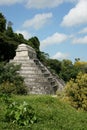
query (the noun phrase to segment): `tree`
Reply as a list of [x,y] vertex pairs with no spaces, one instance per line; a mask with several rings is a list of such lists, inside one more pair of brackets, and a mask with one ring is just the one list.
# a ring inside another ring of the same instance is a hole
[[13,23],[10,21],[8,21],[7,27],[12,27]]
[[77,78],[76,79],[72,79],[66,84],[65,91],[66,95],[69,99],[71,105],[76,108],[79,109],[83,109],[87,111],[87,74],[85,73],[80,72],[77,76]]
[[75,67],[78,67],[81,72],[87,73],[87,62],[81,61],[76,61],[74,64]]
[[14,33],[12,27],[10,27],[8,26],[5,33],[6,35],[7,36],[11,38],[14,38]]
[[75,79],[79,71],[79,68],[74,66],[72,62],[73,61],[67,60],[63,60],[61,63],[61,70],[59,74],[60,78],[61,78],[66,82],[70,80],[72,78],[74,78]]
[[10,37],[6,36],[6,34],[0,33],[0,61],[8,61],[14,57],[15,55],[15,50],[17,46],[17,42],[11,39]]
[[56,74],[60,75],[59,74],[61,70],[61,62],[56,59],[48,59],[47,62],[47,66],[49,66],[51,70],[53,70]]
[[16,41],[15,39],[14,41],[14,33],[12,27],[12,23],[10,22],[8,22],[7,29],[6,28],[6,20],[4,16],[3,17],[2,13],[0,13],[0,61],[9,61],[11,59],[15,56],[15,50],[18,44]]
[[0,13],[0,32],[4,32],[6,29],[6,20],[4,16],[3,17],[2,13]]
[[75,62],[81,61],[80,60],[80,58],[75,58]]
[[39,40],[36,36],[31,38],[28,40],[28,45],[29,45],[34,48],[37,54],[38,59],[40,59],[40,51],[39,46],[40,48],[40,41]]

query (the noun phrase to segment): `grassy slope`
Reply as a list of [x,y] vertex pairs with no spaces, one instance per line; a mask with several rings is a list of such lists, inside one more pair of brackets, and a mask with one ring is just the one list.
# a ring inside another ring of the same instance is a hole
[[79,111],[81,112],[76,111],[76,110],[65,103],[62,102],[57,99],[59,98],[55,98],[50,96],[36,96],[32,95],[34,96],[17,96],[13,97],[15,101],[21,102],[25,101],[33,106],[34,110],[35,109],[38,120],[37,123],[33,124],[31,128],[24,127],[20,127],[16,125],[10,124],[7,123],[3,121],[5,111],[5,107],[3,103],[0,103],[0,130],[87,130],[87,113]]

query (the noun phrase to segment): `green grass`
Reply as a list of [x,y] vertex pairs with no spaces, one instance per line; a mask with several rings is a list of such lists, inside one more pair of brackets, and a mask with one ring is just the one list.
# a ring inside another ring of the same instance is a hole
[[5,122],[4,120],[4,116],[6,109],[5,111],[5,106],[3,102],[0,102],[0,130],[87,130],[87,114],[86,112],[78,111],[73,108],[66,103],[64,103],[57,98],[51,97],[52,96],[36,95],[32,95],[28,96],[13,96],[13,100],[18,101],[16,102],[21,102],[25,101],[31,105],[35,110],[37,118],[37,122],[32,125],[31,128],[25,127],[21,127],[15,124]]

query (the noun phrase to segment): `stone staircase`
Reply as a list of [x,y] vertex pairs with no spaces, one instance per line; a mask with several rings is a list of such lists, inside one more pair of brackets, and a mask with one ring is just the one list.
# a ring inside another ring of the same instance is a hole
[[59,90],[61,91],[64,87],[65,86],[65,82],[61,79],[55,74],[52,74],[47,67],[42,64],[38,59],[35,59],[34,61],[37,65],[40,70],[41,70],[44,75],[44,77],[46,77],[48,81],[51,85],[53,92],[53,94],[56,94],[56,91]]
[[53,76],[49,70],[37,59],[36,54],[36,53],[33,48],[30,47],[24,44],[20,44],[22,45],[19,45],[17,50],[16,51],[16,55],[13,60],[9,61],[14,63],[17,64],[21,64],[21,68],[19,72],[22,77],[23,75],[25,84],[28,88],[28,93],[33,94],[55,94],[58,89],[61,90],[62,90],[64,86],[63,82],[60,82],[60,78],[59,80],[56,76]]

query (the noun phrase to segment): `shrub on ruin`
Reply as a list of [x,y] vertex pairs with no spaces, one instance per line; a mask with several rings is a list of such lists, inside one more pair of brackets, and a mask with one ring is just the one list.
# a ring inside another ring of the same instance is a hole
[[16,88],[14,84],[9,82],[10,81],[5,81],[7,82],[2,82],[4,83],[0,84],[0,93],[5,94],[5,93],[8,94],[12,93],[16,93]]
[[12,64],[8,63],[10,64],[2,63],[0,65],[0,93],[6,93],[21,94],[26,94],[27,93],[27,89],[24,83],[24,81],[23,77],[20,76],[18,72],[20,68],[20,66],[18,65],[14,65],[11,63]]

